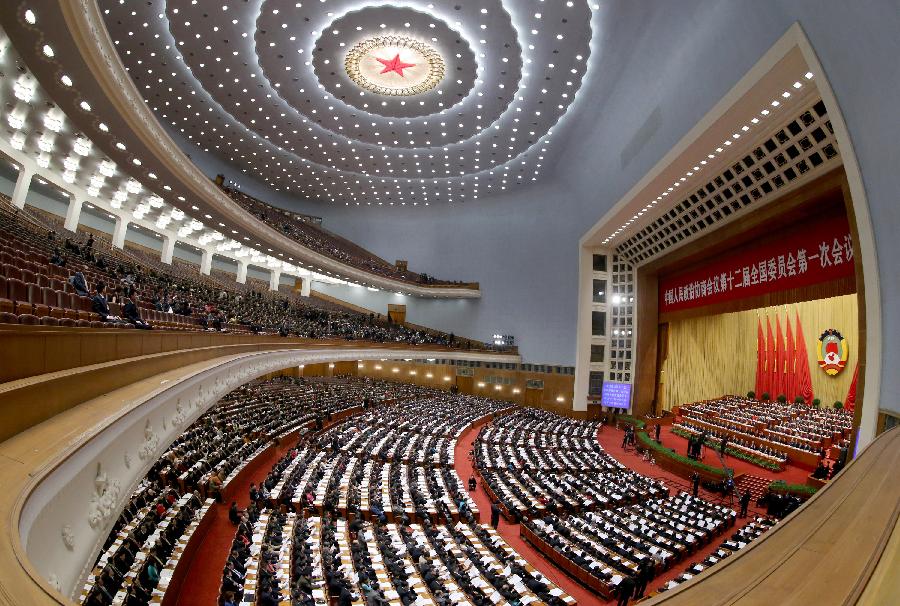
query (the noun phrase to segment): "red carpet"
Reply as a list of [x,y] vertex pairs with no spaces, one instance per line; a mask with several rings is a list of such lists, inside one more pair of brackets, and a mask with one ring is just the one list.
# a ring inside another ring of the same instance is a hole
[[[203,544],[191,561],[181,587],[190,588],[180,593],[175,606],[215,606],[218,599],[221,579],[231,544],[235,535],[235,529],[228,517],[229,503],[214,505],[218,509],[216,518],[203,539]],[[259,456],[248,464],[248,470],[243,476],[244,480],[236,487],[235,499],[240,509],[246,508],[249,504],[249,483],[261,483],[276,462],[294,445],[292,441]]]

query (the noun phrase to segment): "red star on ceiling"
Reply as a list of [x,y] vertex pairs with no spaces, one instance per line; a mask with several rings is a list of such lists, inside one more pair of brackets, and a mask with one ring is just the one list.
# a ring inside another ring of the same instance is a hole
[[394,58],[389,60],[376,57],[377,61],[384,65],[384,69],[379,73],[383,74],[391,72],[395,72],[402,77],[405,77],[402,69],[413,67],[417,64],[404,63],[397,53]]

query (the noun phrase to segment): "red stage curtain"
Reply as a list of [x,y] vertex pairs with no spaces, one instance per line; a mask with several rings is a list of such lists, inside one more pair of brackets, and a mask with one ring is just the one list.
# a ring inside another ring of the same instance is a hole
[[796,396],[799,395],[796,380],[796,350],[793,335],[788,315],[786,318],[785,326],[786,330],[786,346],[784,392],[789,402],[793,401]]
[[785,376],[784,372],[785,366],[785,352],[783,336],[780,322],[780,318],[776,314],[776,336],[777,340],[776,344],[774,376],[772,397],[776,399],[778,395],[785,394],[785,389],[784,380]]
[[796,338],[796,370],[798,394],[804,397],[809,404],[814,398],[806,344],[798,314],[796,314],[795,330]]
[[848,390],[847,396],[845,400],[845,408],[851,412],[855,410],[855,404],[857,387],[858,371],[858,362],[857,362],[851,384]]
[[766,348],[765,339],[761,324],[761,320],[758,315],[757,355],[757,365],[755,385],[756,397],[760,398],[765,389],[766,357]]

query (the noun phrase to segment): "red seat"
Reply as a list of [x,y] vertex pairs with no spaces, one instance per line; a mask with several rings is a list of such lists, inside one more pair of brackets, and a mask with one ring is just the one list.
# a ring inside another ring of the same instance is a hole
[[76,320],[75,321],[75,325],[78,327],[90,327],[91,324],[90,321],[85,319],[80,318]]
[[40,325],[40,319],[36,316],[31,314],[25,313],[27,314],[20,314],[18,317],[18,323],[22,325]]
[[101,321],[97,320],[93,321],[90,321],[89,326],[92,328],[105,328],[105,323]]
[[91,312],[92,308],[91,297],[75,295],[76,301],[75,299],[76,308],[80,311]]
[[28,301],[28,292],[27,285],[19,279],[13,278],[11,279],[7,278],[7,288],[8,298],[15,302],[16,301]]
[[13,302],[8,297],[8,288],[5,276],[0,276],[0,312],[7,312],[12,313],[13,309]]
[[39,317],[39,318],[44,316],[49,315],[49,306],[43,303],[41,288],[36,284],[32,283],[27,285],[28,293],[28,302],[32,304],[33,308],[33,313]]
[[31,269],[27,268],[21,268],[22,281],[29,283],[35,283],[35,273]]
[[18,320],[17,316],[13,313],[5,311],[0,311],[0,324],[17,324]]
[[61,280],[54,278],[50,278],[49,284],[50,288],[51,288],[57,291],[65,291],[65,282]]
[[50,278],[46,275],[42,273],[35,274],[35,282],[38,286],[43,287],[50,287]]
[[60,302],[59,293],[51,288],[47,287],[41,287],[41,303],[47,306],[50,311],[49,315],[56,318],[62,318],[65,314],[63,307]]
[[21,271],[19,268],[9,264],[3,264],[3,274],[9,279],[17,279],[21,281],[22,277]]
[[63,267],[55,265],[49,265],[48,269],[51,276],[60,277],[67,280],[68,275],[68,271]]
[[48,326],[59,326],[60,322],[59,318],[47,316],[40,317],[40,324]]
[[67,318],[63,318],[59,319],[59,324],[60,326],[71,327],[75,327],[77,322],[73,319],[66,317]]

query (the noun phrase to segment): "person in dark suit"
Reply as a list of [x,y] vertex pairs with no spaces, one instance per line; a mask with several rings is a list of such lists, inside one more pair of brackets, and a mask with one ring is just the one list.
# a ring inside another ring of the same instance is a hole
[[660,442],[661,426],[662,425],[658,424],[655,427],[655,439],[659,444]]
[[68,282],[79,296],[87,296],[90,294],[86,280],[82,272],[79,271],[69,277]]
[[123,310],[123,314],[126,320],[137,328],[141,329],[150,330],[151,326],[141,318],[137,307],[132,298],[126,296]]
[[491,519],[490,517],[491,526],[495,529],[497,529],[499,524],[500,519],[501,511],[497,503],[495,502],[491,504]]
[[96,291],[92,299],[92,311],[100,316],[101,320],[105,322],[109,321],[118,323],[119,319],[117,316],[113,316],[110,312],[109,306],[105,292],[106,288],[105,282],[97,282]]
[[617,606],[627,606],[628,602],[632,596],[635,588],[635,579],[631,576],[625,576],[618,585],[618,599]]
[[699,492],[700,479],[700,474],[696,471],[691,475],[692,485],[692,493],[695,498],[697,497]]
[[643,597],[648,583],[653,575],[653,567],[652,562],[648,557],[648,559],[640,563],[638,569],[635,589],[634,594],[635,599],[639,599]]
[[740,517],[744,519],[747,515],[748,506],[751,500],[751,496],[750,492],[747,488],[741,496],[739,501],[740,505]]

